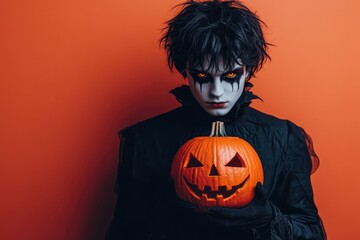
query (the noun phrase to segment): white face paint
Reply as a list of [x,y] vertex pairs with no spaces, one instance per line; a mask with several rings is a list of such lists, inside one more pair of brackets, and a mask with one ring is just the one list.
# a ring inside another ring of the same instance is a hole
[[[214,67],[209,69],[209,62],[205,60],[203,68],[199,67],[188,67],[186,70],[186,74],[191,92],[197,101],[206,112],[214,116],[224,116],[230,111],[242,94],[244,88],[245,80],[248,74],[243,66],[235,62],[230,69],[225,69],[223,62],[220,58],[218,70]],[[208,69],[207,72],[201,69]]]

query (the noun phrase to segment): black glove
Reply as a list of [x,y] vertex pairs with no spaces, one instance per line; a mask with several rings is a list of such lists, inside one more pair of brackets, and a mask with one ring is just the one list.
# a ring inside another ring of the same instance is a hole
[[190,229],[196,229],[200,232],[207,233],[210,237],[219,236],[223,239],[227,239],[224,234],[228,236],[241,236],[242,239],[266,239],[269,235],[272,219],[273,221],[273,204],[269,201],[266,193],[262,185],[258,183],[255,189],[255,196],[248,206],[240,208],[214,207],[208,208],[200,208],[177,197],[176,193],[174,191],[171,210],[174,212],[170,213],[174,215],[180,220],[186,223]]
[[213,217],[214,221],[218,224],[222,225],[228,228],[233,228],[261,229],[265,231],[269,230],[273,219],[273,210],[270,202],[269,202],[267,194],[264,189],[261,183],[257,183],[255,190],[255,196],[253,200],[247,206],[240,208],[213,207],[209,208],[207,214]]

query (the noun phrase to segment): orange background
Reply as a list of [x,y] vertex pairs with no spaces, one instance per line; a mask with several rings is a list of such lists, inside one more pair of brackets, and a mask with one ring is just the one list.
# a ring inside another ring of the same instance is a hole
[[[157,46],[163,22],[173,15],[168,11],[180,1],[171,0],[137,1],[93,0],[15,0],[9,1],[1,0],[0,5],[0,200],[0,239],[73,240],[102,239],[113,213],[115,195],[112,191],[116,175],[118,146],[117,131],[128,125],[178,106],[178,102],[166,92],[184,82],[177,73],[171,74],[167,68],[164,52]],[[320,168],[312,177],[316,201],[330,239],[360,239],[358,228],[360,193],[358,188],[360,163],[358,154],[360,86],[358,74],[360,67],[359,1],[353,0],[337,0],[271,1],[249,0],[245,2],[267,23],[266,37],[276,46],[271,48],[272,62],[268,62],[257,78],[252,80],[255,85],[252,91],[263,98],[264,102],[256,101],[252,106],[282,118],[287,118],[304,127],[314,140],[316,150],[321,160]]]

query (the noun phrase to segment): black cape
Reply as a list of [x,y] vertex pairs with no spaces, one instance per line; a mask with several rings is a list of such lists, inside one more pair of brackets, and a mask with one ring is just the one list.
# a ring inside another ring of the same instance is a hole
[[[114,216],[106,235],[107,240],[129,240],[139,239],[143,240],[212,239],[269,239],[274,240],[283,239],[326,239],[325,232],[314,201],[310,177],[311,173],[316,170],[319,162],[313,149],[311,140],[304,130],[288,120],[282,120],[270,115],[265,114],[250,107],[251,99],[258,98],[249,91],[245,91],[232,109],[226,116],[220,117],[211,116],[205,112],[193,97],[187,86],[182,86],[171,91],[183,106],[126,128],[118,133],[121,139],[119,167],[115,190],[118,194]],[[170,175],[170,170],[173,157],[179,148],[187,141],[198,136],[209,136],[212,121],[221,121],[225,122],[227,136],[237,136],[249,142],[257,152],[262,162],[264,173],[264,188],[268,194],[269,201],[275,206],[270,227],[264,232],[260,229],[240,229],[224,225],[219,226],[205,218],[202,214],[192,211],[184,204],[179,204]]]

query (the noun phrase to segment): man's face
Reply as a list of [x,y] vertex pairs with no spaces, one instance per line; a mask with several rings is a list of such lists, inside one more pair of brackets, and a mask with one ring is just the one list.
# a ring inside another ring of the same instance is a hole
[[[191,92],[197,101],[206,112],[214,116],[224,116],[230,111],[241,95],[243,91],[246,77],[247,77],[247,73],[241,64],[235,63],[233,65],[230,69],[225,69],[223,62],[220,58],[218,70],[214,67],[209,69],[209,61],[204,61],[204,66],[189,66],[186,70],[186,74]],[[207,71],[202,69],[208,69]]]

